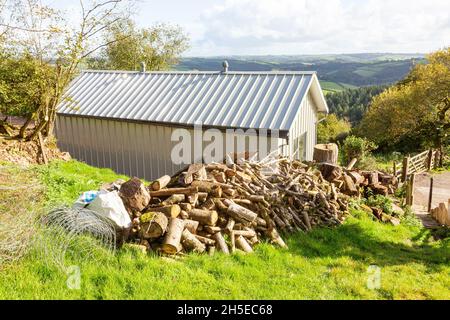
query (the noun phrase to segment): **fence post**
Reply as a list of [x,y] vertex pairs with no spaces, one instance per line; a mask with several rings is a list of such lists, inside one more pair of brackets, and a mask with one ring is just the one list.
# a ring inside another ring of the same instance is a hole
[[411,190],[410,202],[410,206],[413,206],[414,204],[414,197],[415,199],[414,195],[415,181],[415,174],[413,173],[410,178]]
[[431,171],[432,167],[433,153],[433,149],[430,149],[428,153],[427,164],[427,170],[430,171]]
[[411,174],[407,180],[406,191],[406,205],[411,206],[413,206],[414,202],[414,197],[415,179],[415,174]]
[[409,164],[409,157],[404,157],[403,161],[402,172],[402,182],[406,182],[407,176],[408,176]]
[[432,203],[433,189],[434,178],[432,176],[430,179],[430,188],[429,192],[428,207],[428,213],[430,213],[432,208],[430,207],[432,207]]
[[435,169],[439,167],[440,157],[440,152],[441,151],[437,150],[435,152],[434,168]]
[[415,178],[415,174],[411,174],[407,182],[406,189],[406,205],[411,206],[413,206],[414,202],[414,192]]

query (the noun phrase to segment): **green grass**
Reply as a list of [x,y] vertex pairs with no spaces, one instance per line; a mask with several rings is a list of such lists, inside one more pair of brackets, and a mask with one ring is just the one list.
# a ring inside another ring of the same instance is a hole
[[394,160],[397,164],[397,170],[401,164],[403,159],[403,155],[402,154],[397,152],[392,152],[394,153],[384,153],[386,154],[376,153],[372,154],[373,159],[376,161],[376,169],[379,170],[391,173],[393,172],[393,166]]
[[347,89],[353,89],[358,87],[349,84],[333,82],[329,81],[320,81],[321,86],[324,93],[325,94],[336,92],[343,91]]
[[128,179],[127,176],[117,174],[112,170],[103,168],[103,169],[96,168],[77,161],[72,160],[67,162],[59,161],[53,161],[47,166],[36,166],[34,169],[47,189],[47,205],[50,206],[66,204],[72,204],[83,191],[96,190],[104,183],[112,182],[117,179]]
[[[413,224],[405,223],[398,227],[382,224],[374,221],[364,213],[355,210],[342,227],[317,229],[308,234],[298,233],[287,238],[289,250],[278,249],[268,244],[259,245],[253,255],[238,254],[230,256],[219,254],[212,256],[189,255],[181,261],[169,261],[153,255],[146,255],[130,249],[123,249],[114,254],[98,248],[90,260],[68,258],[67,265],[78,265],[81,272],[81,288],[77,290],[67,289],[68,275],[58,269],[36,250],[32,250],[24,259],[0,271],[0,298],[5,299],[444,299],[450,297],[450,259],[449,240],[431,241],[429,232]],[[47,201],[52,204],[58,202],[69,203],[77,197],[79,192],[95,188],[102,183],[114,180],[118,177],[110,170],[94,168],[74,161],[66,163],[58,162],[34,170],[47,188]],[[372,290],[367,287],[369,265],[377,265],[381,271],[381,288]],[[81,245],[72,250],[83,252]]]

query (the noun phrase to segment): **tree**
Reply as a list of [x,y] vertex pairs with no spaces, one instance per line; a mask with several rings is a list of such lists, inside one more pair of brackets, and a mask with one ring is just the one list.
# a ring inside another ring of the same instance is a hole
[[[109,44],[104,42],[101,36],[107,29],[122,21],[127,20],[130,14],[130,1],[124,0],[80,0],[80,23],[73,28],[62,13],[48,6],[43,5],[40,0],[8,0],[0,3],[3,7],[0,13],[0,35],[2,35],[2,53],[8,52],[8,63],[3,65],[3,88],[8,86],[13,92],[1,91],[3,101],[8,103],[2,105],[2,111],[8,115],[17,113],[28,118],[26,124],[34,120],[36,125],[27,139],[34,139],[38,133],[43,133],[44,137],[52,134],[56,115],[56,108],[63,99],[71,99],[64,96],[65,90],[78,71],[79,65],[88,57],[98,50]],[[20,74],[29,76],[23,78],[23,87],[32,84],[33,92],[27,93],[22,87],[16,88],[11,84],[15,81],[5,73],[14,65],[18,65]],[[26,132],[23,127],[21,133]]]
[[369,86],[353,89],[349,89],[339,92],[330,93],[326,95],[327,103],[330,109],[330,112],[336,114],[340,118],[344,118],[354,125],[359,124],[365,112],[366,112],[373,97],[379,94],[385,90],[387,86]]
[[45,104],[49,93],[49,88],[54,87],[55,75],[54,67],[40,62],[29,54],[27,54],[18,58],[12,57],[2,54],[0,61],[0,113],[12,116],[18,116],[25,117],[27,120],[20,130],[19,137],[24,138],[26,129],[30,123],[33,115],[41,106]]
[[146,29],[138,29],[133,21],[127,20],[111,26],[105,36],[105,42],[109,44],[103,49],[99,58],[91,60],[89,64],[91,68],[98,69],[138,70],[141,62],[144,62],[149,70],[166,70],[172,65],[177,63],[180,54],[188,48],[188,38],[179,27],[166,24],[158,24]]
[[318,143],[323,143],[336,142],[344,138],[350,132],[351,128],[350,123],[345,120],[340,119],[334,114],[330,114],[323,120],[318,124],[317,129],[317,137]]
[[425,147],[434,147],[442,150],[444,145],[449,143],[450,127],[450,47],[431,54],[427,56],[428,63],[423,65],[417,65],[405,79],[373,99],[372,105],[364,117],[362,122],[357,131],[361,135],[389,148],[394,148],[402,144],[407,150],[412,151]]

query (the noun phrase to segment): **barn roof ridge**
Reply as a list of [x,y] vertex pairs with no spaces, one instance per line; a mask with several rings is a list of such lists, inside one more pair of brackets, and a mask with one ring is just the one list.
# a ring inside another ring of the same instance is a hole
[[232,71],[228,70],[227,72],[209,70],[211,71],[193,70],[164,70],[160,71],[154,70],[142,72],[143,71],[119,70],[83,69],[80,73],[104,73],[127,74],[142,74],[146,75],[153,74],[177,74],[184,75],[188,74],[211,75],[312,75],[318,73],[315,71],[299,71],[281,70],[259,71],[238,71],[240,70]]
[[58,109],[59,115],[83,116],[165,123],[170,124],[185,124],[190,125],[200,121],[204,126],[239,127],[288,131],[293,123],[306,96],[310,91],[319,111],[327,113],[328,109],[315,71],[150,71],[84,70],[70,85],[63,100]]

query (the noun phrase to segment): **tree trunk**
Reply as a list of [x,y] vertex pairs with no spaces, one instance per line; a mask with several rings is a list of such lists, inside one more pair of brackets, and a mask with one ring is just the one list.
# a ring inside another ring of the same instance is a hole
[[26,138],[27,141],[31,141],[36,138],[39,133],[44,129],[47,124],[48,120],[48,116],[44,116],[44,118],[39,119],[36,121],[37,125],[34,129],[32,133]]
[[197,239],[206,245],[213,246],[215,245],[215,240],[205,237],[198,235],[194,235]]
[[167,175],[164,175],[164,176],[154,181],[151,185],[151,190],[156,191],[160,190],[164,188],[170,183],[171,179],[171,177]]
[[327,163],[336,165],[338,161],[338,146],[335,144],[319,144],[314,147],[313,160],[317,162],[318,163]]
[[151,199],[147,189],[139,178],[133,177],[133,178],[122,184],[120,188],[119,194],[124,203],[125,207],[131,212],[144,210],[148,205]]
[[324,179],[330,182],[341,177],[343,172],[342,173],[342,168],[334,164],[323,163],[318,167],[321,172]]
[[174,194],[172,195],[161,203],[161,205],[165,206],[166,205],[170,205],[177,204],[181,202],[185,201],[185,195],[183,194]]
[[231,230],[232,232],[235,224],[235,220],[233,218],[229,218],[229,219],[225,228],[229,234],[230,232],[231,234]]
[[348,170],[352,170],[357,161],[357,158],[353,158],[347,166],[346,169]]
[[210,234],[214,234],[218,232],[220,232],[223,230],[219,227],[215,226],[204,225],[202,226],[203,230],[204,231]]
[[22,126],[19,131],[19,135],[17,136],[21,139],[24,139],[25,137],[26,131],[29,125],[32,122],[33,116],[32,114],[31,117],[30,115]]
[[49,119],[46,124],[44,128],[44,133],[46,137],[51,136],[53,133],[53,131],[56,119],[56,108],[57,106],[53,107],[52,107],[49,113]]
[[168,228],[164,239],[162,247],[163,252],[170,254],[176,254],[179,248],[183,230],[184,228],[184,221],[176,218],[170,219]]
[[204,192],[198,192],[198,201],[201,203],[205,202],[208,197],[208,193]]
[[208,249],[208,254],[209,256],[213,256],[215,252],[215,246],[209,246]]
[[181,212],[181,209],[179,205],[170,205],[166,206],[160,207],[149,208],[145,211],[148,212],[160,212],[164,214],[169,218],[177,218]]
[[192,164],[189,166],[185,176],[184,177],[184,184],[188,185],[192,183],[194,180],[205,180],[207,179],[207,175],[204,164],[197,163],[196,164]]
[[191,205],[195,207],[196,206],[198,202],[199,194],[197,191],[196,193],[188,194],[186,195],[186,199]]
[[183,210],[181,210],[179,217],[180,215],[181,219],[185,220],[189,218],[189,213],[188,215],[187,211]]
[[270,231],[269,232],[269,236],[272,240],[272,242],[278,245],[283,248],[285,248],[287,249],[288,247],[280,236],[275,228]]
[[241,235],[239,236],[237,236],[235,240],[236,246],[237,248],[242,250],[247,253],[249,253],[253,252],[253,250],[252,248],[245,238]]
[[202,253],[206,250],[206,246],[192,234],[192,233],[188,231],[190,230],[184,229],[182,233],[181,241],[183,246],[186,250]]
[[[141,216],[141,222],[145,215],[149,215],[150,221],[141,223],[141,231],[143,238],[148,239],[152,239],[161,237],[165,232],[167,228],[168,222],[168,218],[164,214],[159,212],[154,213],[148,213]],[[153,214],[151,218],[150,217]]]
[[198,221],[203,224],[211,226],[214,226],[217,222],[218,218],[218,214],[217,211],[211,210],[194,209],[189,212],[190,219]]
[[253,230],[249,228],[247,229],[249,230],[234,230],[234,234],[237,236],[242,236],[247,238],[251,238],[255,236],[256,236],[256,232]]
[[41,133],[38,133],[38,142],[39,146],[43,161],[44,164],[48,164],[48,159],[46,153],[45,143]]
[[250,223],[256,220],[257,216],[257,214],[250,210],[237,204],[230,200],[227,199],[224,201],[225,205],[228,205],[228,209],[227,211],[228,215],[234,218],[235,219],[245,223]]
[[228,247],[222,234],[220,233],[222,232],[218,232],[214,234],[213,237],[216,242],[216,247],[222,252],[226,254],[228,254],[230,253]]
[[189,187],[187,188],[174,188],[164,189],[156,191],[150,191],[151,198],[152,197],[163,197],[170,196],[174,194],[183,194],[188,195],[196,193],[198,189],[194,187]]
[[354,196],[358,194],[358,190],[352,178],[349,176],[345,174],[344,173],[343,179],[344,177],[345,187],[345,193],[346,193],[351,196]]
[[185,224],[185,229],[189,230],[192,234],[196,234],[197,233],[197,229],[199,225],[199,222],[194,220],[189,219],[185,219],[187,220],[184,220]]
[[212,192],[219,187],[226,189],[228,189],[232,188],[232,186],[224,183],[215,182],[203,181],[196,180],[192,182],[191,186],[194,187],[198,187],[198,190],[201,192],[205,192],[210,193]]
[[181,209],[187,212],[191,211],[192,209],[192,205],[189,203],[181,203],[177,204],[181,207]]

